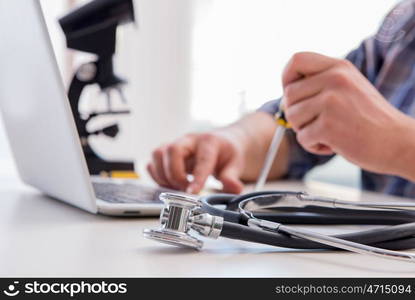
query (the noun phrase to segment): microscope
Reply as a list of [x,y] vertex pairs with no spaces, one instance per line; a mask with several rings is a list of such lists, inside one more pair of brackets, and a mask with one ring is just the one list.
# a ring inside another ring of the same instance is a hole
[[[131,110],[113,110],[111,106],[111,92],[114,91],[118,93],[122,101],[126,103],[122,88],[127,82],[114,73],[113,58],[116,48],[116,35],[118,25],[135,22],[133,0],[94,0],[58,19],[66,38],[67,47],[79,51],[95,54],[96,60],[83,64],[77,69],[69,86],[68,96],[90,175],[113,175],[117,174],[121,177],[136,177],[134,170],[134,163],[129,161],[114,161],[106,160],[99,156],[90,145],[89,136],[104,135],[114,139],[119,133],[119,127],[117,123],[94,131],[88,131],[87,127],[90,121],[104,115],[114,115],[129,114]],[[85,88],[94,85],[98,85],[101,91],[107,95],[107,111],[91,112],[86,115],[81,113],[79,106],[82,94]]]

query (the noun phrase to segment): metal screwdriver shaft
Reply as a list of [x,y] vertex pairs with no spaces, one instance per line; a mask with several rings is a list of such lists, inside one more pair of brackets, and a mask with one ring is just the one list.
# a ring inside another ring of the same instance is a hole
[[261,170],[255,186],[254,191],[258,191],[262,190],[265,184],[266,180],[268,176],[274,160],[277,154],[283,139],[286,129],[291,127],[287,121],[283,109],[283,99],[282,99],[279,106],[279,111],[275,115],[275,120],[278,125],[275,131],[271,142],[267,152],[263,166]]
[[264,163],[254,189],[256,191],[262,190],[268,176],[273,163],[275,157],[277,153],[285,133],[286,128],[282,126],[278,126],[276,129],[267,153],[265,159]]

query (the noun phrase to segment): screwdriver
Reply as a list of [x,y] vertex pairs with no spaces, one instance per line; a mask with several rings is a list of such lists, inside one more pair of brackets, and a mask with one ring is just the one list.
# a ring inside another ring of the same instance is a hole
[[286,119],[283,105],[284,99],[282,99],[280,103],[278,111],[275,113],[274,118],[278,126],[275,131],[271,142],[266,155],[262,169],[258,178],[255,186],[254,191],[259,191],[263,189],[265,183],[268,176],[274,160],[277,154],[284,136],[286,129],[291,127]]

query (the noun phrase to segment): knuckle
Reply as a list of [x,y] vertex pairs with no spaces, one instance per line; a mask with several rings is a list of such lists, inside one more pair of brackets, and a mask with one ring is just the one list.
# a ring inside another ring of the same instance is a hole
[[296,68],[296,66],[300,65],[303,60],[303,55],[305,55],[301,52],[297,52],[292,55],[288,61],[285,68],[283,72],[283,78],[285,78],[291,71],[291,70]]
[[167,148],[167,153],[172,156],[178,154],[180,151],[180,147],[176,144],[173,143],[173,144],[168,145]]
[[153,159],[154,158],[156,160],[160,159],[160,157],[161,159],[163,155],[163,151],[162,148],[158,148],[156,149],[152,152]]
[[304,130],[299,130],[301,131],[297,132],[297,141],[302,145],[304,145],[306,140],[306,131]]
[[290,123],[292,123],[292,121],[295,121],[295,117],[296,113],[294,108],[287,108],[284,113],[285,113],[285,116]]
[[305,54],[304,52],[297,52],[293,54],[290,60],[290,64],[293,65],[297,65],[302,63],[304,58]]
[[322,98],[322,99],[324,106],[325,110],[330,110],[334,107],[336,106],[338,99],[337,95],[333,92],[326,92]]
[[293,108],[288,108],[290,109],[286,109],[285,114],[286,117],[288,122],[292,125],[294,129],[297,129],[298,111],[297,109]]
[[203,150],[203,152],[200,152],[197,157],[197,163],[200,164],[200,163],[204,164],[210,162],[211,158],[212,159],[214,152],[212,147],[205,147]]
[[208,132],[204,133],[203,132],[200,136],[200,140],[203,142],[210,144],[215,142],[218,138],[215,134]]
[[353,68],[354,65],[348,60],[346,59],[343,59],[339,60],[339,65],[344,68]]
[[297,133],[297,140],[300,145],[306,150],[309,151],[310,149],[309,147],[312,142],[312,138],[310,130],[303,130],[305,129],[301,130]]
[[294,99],[295,93],[295,89],[292,84],[290,84],[284,88],[284,96],[286,105],[288,105],[292,104],[292,100]]
[[328,113],[327,113],[320,115],[320,121],[318,124],[318,131],[320,136],[326,140],[331,136],[331,134],[333,123],[332,119]]
[[332,72],[331,77],[331,81],[334,87],[335,86],[343,86],[348,84],[349,83],[349,79],[347,73],[344,69],[340,68],[337,68]]
[[203,167],[203,168],[208,164],[210,160],[209,161],[209,156],[205,155],[201,155],[198,157],[197,164],[199,168],[199,169]]
[[328,130],[329,127],[331,122],[330,121],[329,114],[321,114],[320,118],[319,127],[320,127],[319,130],[320,132],[324,132]]
[[184,135],[184,138],[187,139],[193,139],[197,136],[196,135],[195,133],[188,133]]

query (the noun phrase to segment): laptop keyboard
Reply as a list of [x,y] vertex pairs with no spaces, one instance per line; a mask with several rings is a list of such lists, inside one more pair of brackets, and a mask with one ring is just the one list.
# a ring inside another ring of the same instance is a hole
[[165,189],[157,187],[153,187],[140,185],[125,183],[121,184],[105,182],[92,182],[93,188],[95,192],[96,197],[101,200],[112,203],[162,203],[159,199],[159,195],[163,192],[172,192],[172,190]]

